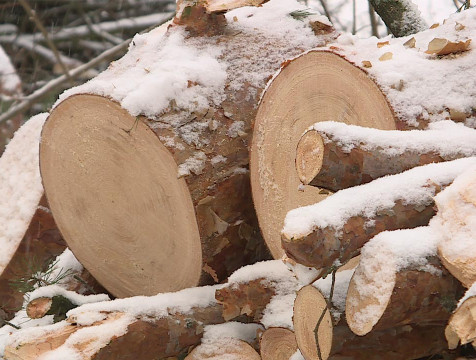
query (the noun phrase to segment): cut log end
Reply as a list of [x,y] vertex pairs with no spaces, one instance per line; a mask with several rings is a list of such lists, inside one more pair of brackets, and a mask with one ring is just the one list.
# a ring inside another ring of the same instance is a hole
[[294,353],[298,350],[296,339],[294,334],[291,330],[283,328],[269,328],[262,334],[260,341],[260,352],[262,360],[289,360]]
[[76,257],[104,287],[117,297],[136,295],[153,295],[159,292],[174,291],[199,284],[202,266],[202,256],[200,238],[191,196],[184,179],[177,179],[177,165],[169,151],[160,142],[155,133],[138,118],[132,116],[117,104],[105,98],[91,95],[78,95],[65,100],[52,112],[43,129],[40,153],[40,164],[45,191],[59,228]]
[[[327,303],[323,295],[315,288],[311,284],[299,290],[294,305],[294,310],[293,321],[296,339],[299,349],[306,360],[326,360],[329,356],[332,348],[333,330],[332,319],[330,313],[327,309]],[[320,324],[317,334],[321,359],[319,357],[314,330],[324,310],[327,310]]]
[[46,297],[40,297],[29,302],[26,308],[26,314],[32,319],[38,319],[43,317],[47,314],[51,307],[53,302],[52,298]]
[[234,339],[225,339],[221,340],[218,340],[211,342],[204,343],[196,347],[184,360],[221,360],[225,359],[232,360],[259,360],[261,359],[258,353],[254,350],[252,346],[243,341]]
[[320,171],[322,166],[324,153],[324,143],[320,134],[315,131],[307,131],[299,141],[296,151],[296,167],[297,173],[301,182],[306,185],[312,181]]
[[445,335],[448,342],[448,347],[451,349],[455,349],[460,342],[463,345],[476,341],[476,329],[474,325],[474,315],[476,312],[476,297],[473,296],[464,301],[452,315],[445,330]]
[[[289,63],[273,81],[264,94],[256,116],[251,147],[250,169],[253,198],[263,236],[274,258],[280,259],[284,254],[281,244],[280,232],[288,210],[315,203],[325,198],[316,187],[303,187],[295,168],[296,149],[303,132],[317,121],[338,121],[351,124],[389,130],[396,129],[393,113],[384,96],[375,83],[361,70],[339,56],[328,52],[313,51],[299,57]],[[300,89],[297,97],[295,89]]]

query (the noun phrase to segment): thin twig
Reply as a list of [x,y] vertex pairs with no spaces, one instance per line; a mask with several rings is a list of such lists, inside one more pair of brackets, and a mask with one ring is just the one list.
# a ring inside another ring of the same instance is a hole
[[332,300],[334,292],[335,282],[336,273],[337,269],[333,269],[332,274],[331,285],[329,297],[326,301],[326,305],[327,305],[322,312],[314,329],[314,335],[316,343],[317,351],[319,360],[323,360],[321,350],[319,345],[318,332],[321,324],[327,311],[331,309],[332,307]]
[[376,16],[375,11],[370,1],[368,1],[369,9],[369,14],[371,26],[372,36],[379,38],[378,28]]
[[331,23],[332,23],[332,20],[329,12],[328,9],[326,2],[326,0],[320,0],[321,5],[327,18],[328,18]]
[[356,0],[353,0],[353,11],[352,16],[353,14],[353,19],[352,34],[355,35],[356,33]]
[[57,61],[63,72],[72,85],[73,84],[73,80],[69,73],[69,72],[62,60],[58,50],[55,45],[51,40],[47,31],[36,14],[36,13],[30,6],[26,0],[18,0],[30,18],[41,32],[48,46],[52,51]]

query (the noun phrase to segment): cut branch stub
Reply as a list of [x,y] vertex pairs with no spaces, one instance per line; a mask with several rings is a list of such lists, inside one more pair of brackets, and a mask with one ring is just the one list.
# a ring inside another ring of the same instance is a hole
[[289,360],[294,353],[298,350],[298,348],[294,332],[285,328],[268,328],[262,335],[260,339],[260,354],[262,360]]
[[[284,254],[280,241],[280,230],[287,212],[294,208],[315,203],[325,198],[318,190],[312,187],[303,188],[295,169],[295,161],[296,147],[304,131],[318,120],[325,121],[335,121],[387,130],[395,129],[394,116],[384,96],[376,85],[364,72],[336,54],[325,52],[313,51],[299,57],[287,64],[271,83],[264,94],[256,116],[251,147],[250,169],[253,198],[263,236],[274,257],[281,258]],[[299,89],[297,97],[295,89]]]
[[396,131],[387,131],[375,129],[370,129],[338,123],[330,122],[317,123],[301,137],[296,150],[296,169],[302,184],[320,187],[336,191],[366,183],[383,176],[397,174],[414,167],[437,162],[448,161],[464,157],[474,156],[476,152],[476,130],[447,122],[438,128],[428,130]]

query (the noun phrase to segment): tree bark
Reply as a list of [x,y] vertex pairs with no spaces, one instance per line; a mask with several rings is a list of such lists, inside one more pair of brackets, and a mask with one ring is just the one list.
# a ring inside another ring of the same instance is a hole
[[[418,266],[398,270],[395,275],[395,280],[390,279],[380,279],[381,275],[377,269],[371,278],[362,269],[367,265],[363,262],[357,268],[353,278],[350,283],[346,303],[346,319],[350,329],[356,334],[360,336],[376,330],[382,330],[406,325],[421,326],[427,326],[432,325],[445,326],[456,304],[456,300],[461,296],[463,289],[461,285],[441,264],[439,259],[435,256],[428,259],[428,265],[432,268],[426,271],[420,270]],[[382,288],[378,285],[383,281],[393,284],[386,292],[385,297],[386,301],[382,301],[381,296],[377,297],[376,292],[368,289]],[[371,307],[376,315],[371,319],[365,314]],[[365,258],[360,261],[365,262]]]
[[473,137],[476,143],[476,130],[455,125],[454,130],[469,137],[464,140],[460,135],[452,136],[451,127],[443,128],[439,130],[389,131],[350,126],[336,123],[316,123],[313,130],[309,130],[301,137],[296,150],[296,168],[302,184],[315,186],[335,191],[367,183],[383,176],[397,174],[417,166],[438,162],[448,161],[476,155],[476,148],[461,148],[461,144]]
[[434,354],[446,348],[443,326],[417,326],[409,325],[374,331],[364,336],[357,336],[350,330],[345,321],[345,317],[341,317],[337,324],[333,326],[333,320],[328,311],[319,328],[318,337],[321,353],[321,359],[318,355],[314,333],[314,329],[323,311],[326,307],[326,300],[319,291],[310,284],[299,291],[294,307],[294,315],[295,333],[300,350],[306,360],[318,360],[351,358],[356,360],[361,359],[380,359],[401,360],[414,359]]
[[410,2],[412,1],[402,0],[370,0],[371,4],[395,37],[401,37],[410,35],[427,29],[428,27],[424,20],[422,19],[420,14],[415,5]]

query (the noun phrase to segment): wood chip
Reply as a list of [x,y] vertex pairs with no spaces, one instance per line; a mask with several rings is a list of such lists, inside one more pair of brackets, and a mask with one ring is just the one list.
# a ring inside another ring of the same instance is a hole
[[434,23],[436,24],[431,25],[430,28],[431,29],[433,29],[439,27],[439,23]]
[[409,48],[415,48],[416,43],[416,39],[413,37],[407,41],[403,44],[404,47]]
[[389,45],[389,41],[384,41],[386,42],[379,42],[377,43],[377,47],[380,48],[384,46]]
[[383,54],[379,59],[380,61],[384,61],[391,60],[393,57],[393,53],[391,52],[387,52]]
[[369,61],[362,61],[362,66],[366,68],[370,68],[372,67],[372,63]]
[[430,54],[443,55],[462,52],[467,51],[469,46],[471,42],[471,39],[465,40],[467,41],[452,42],[446,39],[440,38],[434,38],[429,44],[426,53]]
[[457,31],[461,31],[461,30],[465,29],[465,26],[462,24],[457,22],[455,26],[455,30]]

